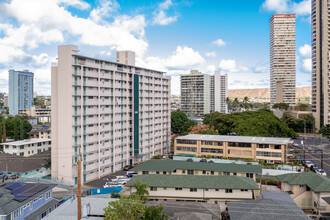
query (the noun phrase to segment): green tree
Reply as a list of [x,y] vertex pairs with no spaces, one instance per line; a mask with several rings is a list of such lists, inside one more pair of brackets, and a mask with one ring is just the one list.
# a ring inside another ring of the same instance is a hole
[[329,140],[330,138],[330,124],[326,124],[328,125],[322,126],[322,129],[321,127],[320,132],[322,135],[323,136],[328,138]]
[[162,158],[161,155],[155,155],[151,158],[154,159],[161,159]]
[[1,144],[3,140],[2,137],[2,123],[0,123],[0,142]]
[[138,196],[140,199],[145,201],[146,200],[146,196],[150,195],[149,194],[148,188],[147,184],[143,183],[139,181],[138,182],[134,182],[134,186],[136,190],[136,192],[132,195]]
[[14,117],[8,117],[5,122],[6,128],[6,132],[7,136],[13,138],[11,139],[15,139],[15,133],[16,131],[17,139],[18,141],[19,135],[18,127],[21,121],[22,121],[23,125],[23,131],[24,139],[27,138],[28,138],[28,131],[29,133],[32,129],[32,125],[25,119],[22,117],[16,116]]
[[121,197],[120,194],[115,192],[116,191],[111,191],[111,198],[120,198]]
[[188,122],[187,120],[182,127],[182,134],[186,135],[187,133],[188,135],[188,131],[190,131],[193,127],[197,125],[197,122],[193,120],[189,120],[188,118]]
[[2,132],[2,138],[4,144],[6,141],[6,136],[7,138],[6,133],[6,121],[4,117],[2,123],[3,128],[1,129],[3,129]]
[[24,138],[24,133],[23,126],[23,122],[24,121],[20,120],[20,133],[19,131],[20,136],[20,140],[23,140]]
[[163,206],[159,205],[155,206],[150,206],[145,208],[143,217],[140,219],[145,220],[163,220],[169,217],[168,216],[168,215],[164,213],[163,208]]
[[18,134],[17,121],[15,117],[13,122],[14,124],[14,140],[17,141],[18,139]]
[[224,115],[222,113],[218,112],[214,112],[212,113],[211,113],[204,115],[203,122],[203,124],[209,124],[215,120],[216,118],[222,116],[220,115]]
[[277,103],[273,105],[273,109],[288,110],[289,109],[289,105],[286,103]]
[[300,111],[306,111],[308,108],[308,104],[304,103],[299,103],[298,106]]
[[177,134],[181,134],[183,131],[182,129],[184,124],[188,121],[188,118],[186,114],[180,110],[176,110],[178,111],[173,111],[171,114],[171,130],[172,132]]
[[103,209],[104,211],[104,219],[107,220],[119,220],[117,219],[126,220],[135,220],[142,217],[144,213],[144,205],[143,201],[140,200],[138,196],[134,196],[126,197],[128,196],[123,196],[118,200],[109,202],[107,207]]

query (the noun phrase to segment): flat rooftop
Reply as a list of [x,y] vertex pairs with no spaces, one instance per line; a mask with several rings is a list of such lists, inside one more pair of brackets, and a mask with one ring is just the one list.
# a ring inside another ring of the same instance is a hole
[[176,160],[155,160],[151,159],[133,168],[132,170],[139,171],[163,171],[172,172],[177,169],[194,170],[198,170],[228,172],[232,172],[253,173],[262,173],[262,168],[260,164],[256,165],[250,164],[246,164],[226,163],[215,163],[195,162],[191,162]]
[[26,139],[18,141],[8,142],[2,144],[4,145],[8,145],[19,146],[29,144],[31,144],[43,142],[51,141],[51,139],[45,138],[37,138],[39,139],[35,138],[37,139]]
[[194,134],[189,134],[189,135],[177,137],[176,140],[191,140],[212,141],[218,141],[231,142],[250,143],[269,144],[280,145],[278,144],[285,145],[291,143],[291,138],[268,137],[264,137],[244,136],[240,136],[220,135],[214,135]]

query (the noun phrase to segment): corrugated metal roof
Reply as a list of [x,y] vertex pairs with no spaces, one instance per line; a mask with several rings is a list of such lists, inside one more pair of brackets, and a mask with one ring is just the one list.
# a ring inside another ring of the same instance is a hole
[[179,140],[192,140],[213,141],[220,141],[231,142],[250,143],[271,144],[282,145],[286,145],[290,143],[292,139],[288,138],[268,137],[262,137],[244,136],[240,136],[220,135],[214,135],[194,134],[189,134],[189,135],[177,137],[176,139]]
[[178,187],[183,188],[213,189],[251,189],[255,190],[259,189],[257,185],[252,178],[237,176],[218,175],[216,176],[194,175],[160,175],[156,174],[152,175],[153,174],[147,175],[142,175],[134,176],[125,186],[133,187],[135,182],[139,182],[140,181],[152,187],[163,187],[174,188]]
[[184,169],[212,171],[229,172],[255,173],[262,173],[262,166],[260,165],[245,164],[227,163],[216,163],[194,162],[190,162],[174,160],[149,160],[133,168],[132,170],[139,171],[163,171],[172,172],[177,169]]

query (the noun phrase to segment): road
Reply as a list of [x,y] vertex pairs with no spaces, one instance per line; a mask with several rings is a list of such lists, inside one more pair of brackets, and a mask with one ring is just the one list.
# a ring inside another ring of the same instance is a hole
[[[330,142],[326,138],[318,137],[313,138],[312,136],[307,136],[305,140],[305,154],[306,160],[309,160],[319,168],[321,168],[321,162],[322,150],[323,152],[323,168],[329,177],[330,175]],[[300,138],[294,141],[294,143],[298,146],[294,148],[300,151],[300,156],[303,160],[304,156],[303,152],[304,146],[301,142],[303,138],[301,136]]]
[[122,176],[126,175],[126,171],[120,170],[122,171],[118,171],[109,175],[103,177],[99,179],[94,180],[90,182],[83,184],[86,185],[92,188],[103,188],[103,186],[108,178],[109,180],[113,179],[117,176]]

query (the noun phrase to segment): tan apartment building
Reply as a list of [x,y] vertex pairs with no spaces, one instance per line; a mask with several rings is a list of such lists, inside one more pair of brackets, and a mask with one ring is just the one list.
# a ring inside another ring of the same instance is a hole
[[330,63],[329,59],[330,47],[329,45],[330,41],[329,36],[329,32],[330,24],[328,16],[330,11],[329,1],[325,0],[312,0],[312,12],[311,16],[312,32],[312,96],[312,110],[316,121],[315,125],[317,129],[320,129],[322,126],[330,123],[330,107],[329,96],[330,91],[329,88],[329,67]]
[[276,177],[281,181],[281,188],[282,192],[288,192],[299,208],[306,210],[311,210],[313,209],[319,213],[323,214],[328,213],[328,216],[330,216],[330,179],[324,176],[321,176],[313,172],[306,172],[302,173],[284,174]]
[[295,105],[295,87],[296,83],[295,70],[295,14],[274,14],[270,20],[270,82],[271,102],[272,104],[279,103],[286,103],[291,105]]
[[215,158],[239,158],[252,159],[257,161],[261,160],[270,163],[285,163],[289,162],[289,157],[292,156],[290,149],[291,142],[290,138],[257,137],[241,136],[211,135],[191,134],[185,136],[177,137],[174,142],[174,155],[189,154],[197,157],[210,155]]
[[163,201],[163,200],[168,201],[175,200],[175,201],[198,202],[216,203],[223,201],[228,201],[247,200],[255,198],[254,191],[259,189],[258,185],[250,178],[238,176],[225,176],[221,175],[215,176],[187,175],[138,175],[133,177],[125,186],[122,194],[131,194],[137,191],[134,186],[135,181],[145,183],[148,187],[149,195],[146,197],[150,200]]
[[168,153],[170,145],[170,78],[164,76],[164,72],[147,69],[134,66],[135,57],[133,53],[126,51],[117,52],[117,62],[98,59],[78,54],[78,47],[70,45],[58,46],[58,64],[52,66],[52,115],[52,178],[71,184],[77,183],[77,168],[76,164],[81,154],[82,162],[82,171],[83,183],[122,169],[125,165],[132,164],[149,159],[154,155]]
[[177,175],[191,175],[212,176],[216,175],[239,176],[251,178],[256,182],[256,175],[262,173],[262,168],[260,164],[256,165],[256,164],[217,163],[195,162],[191,162],[176,160],[149,160],[133,168],[132,170],[137,171],[138,175],[151,174]]

